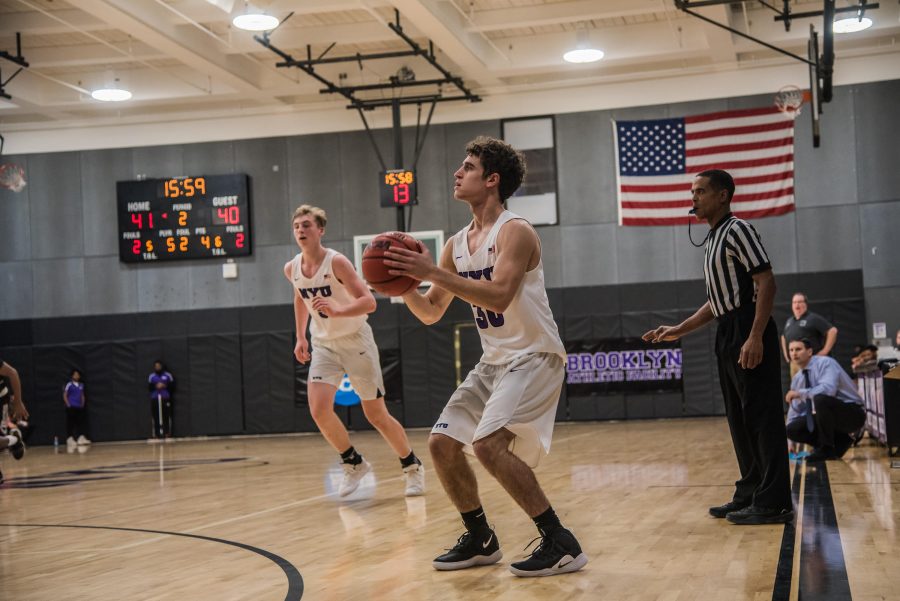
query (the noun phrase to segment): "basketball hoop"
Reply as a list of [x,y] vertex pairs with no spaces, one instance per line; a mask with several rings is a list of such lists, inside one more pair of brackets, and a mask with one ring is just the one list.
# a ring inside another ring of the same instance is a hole
[[20,166],[12,163],[0,164],[0,187],[5,188],[17,193],[21,191],[26,186],[25,173],[24,169]]
[[808,99],[807,94],[797,86],[789,85],[780,89],[774,98],[774,104],[780,111],[792,118],[796,118],[801,112],[801,105]]

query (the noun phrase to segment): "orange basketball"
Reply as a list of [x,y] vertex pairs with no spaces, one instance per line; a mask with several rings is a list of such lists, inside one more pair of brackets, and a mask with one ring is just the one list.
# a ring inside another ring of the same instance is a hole
[[364,250],[362,261],[362,274],[367,283],[376,291],[389,296],[401,296],[419,285],[419,280],[406,276],[397,276],[389,273],[390,268],[384,263],[384,252],[391,248],[404,248],[421,253],[424,247],[420,241],[405,233],[396,231],[382,233],[373,238]]

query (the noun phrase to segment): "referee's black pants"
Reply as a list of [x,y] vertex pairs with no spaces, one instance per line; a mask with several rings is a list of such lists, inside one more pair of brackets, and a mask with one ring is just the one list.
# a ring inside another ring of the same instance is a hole
[[763,334],[763,357],[761,363],[753,369],[743,369],[738,363],[742,346],[749,336],[755,315],[755,305],[751,304],[719,317],[716,338],[716,350],[719,377],[724,399],[726,414],[741,475],[737,482],[733,500],[743,505],[751,504],[772,509],[792,509],[787,444],[783,410],[780,365],[780,350],[774,321],[770,318]]

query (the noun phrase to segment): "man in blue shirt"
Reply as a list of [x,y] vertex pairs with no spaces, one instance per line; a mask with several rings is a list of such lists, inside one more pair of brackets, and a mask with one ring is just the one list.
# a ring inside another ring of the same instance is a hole
[[854,441],[851,435],[859,431],[865,422],[866,415],[863,402],[850,378],[833,358],[814,354],[811,342],[806,338],[790,342],[789,349],[791,359],[800,369],[791,381],[791,389],[785,397],[789,405],[787,429],[787,437],[796,442],[808,443],[816,448],[807,458],[808,462],[840,458]]

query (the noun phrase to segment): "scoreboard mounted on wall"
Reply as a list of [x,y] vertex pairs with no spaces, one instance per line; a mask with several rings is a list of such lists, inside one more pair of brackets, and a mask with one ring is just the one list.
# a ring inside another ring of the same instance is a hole
[[250,212],[247,174],[228,174],[117,182],[117,197],[120,261],[130,263],[142,263],[172,260],[243,256],[251,255]]

